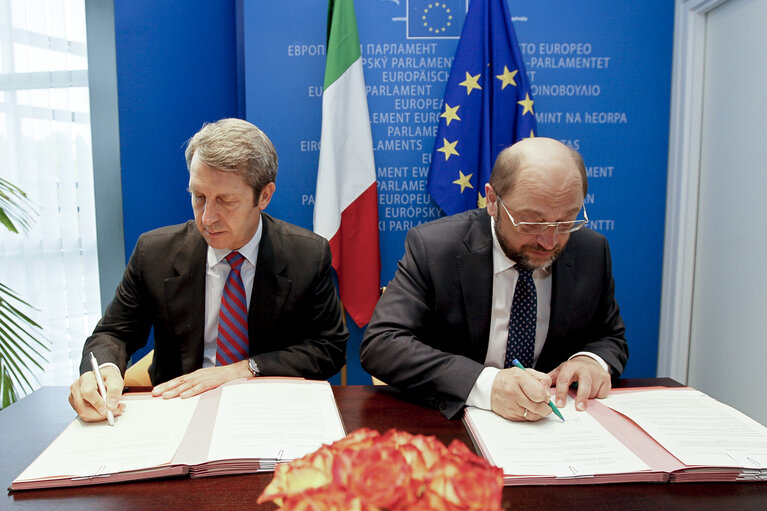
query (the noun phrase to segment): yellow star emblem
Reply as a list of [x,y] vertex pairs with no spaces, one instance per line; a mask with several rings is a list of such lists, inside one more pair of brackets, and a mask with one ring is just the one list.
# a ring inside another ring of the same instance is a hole
[[507,66],[504,66],[504,70],[503,74],[497,75],[496,76],[497,79],[501,80],[502,84],[502,90],[508,85],[516,86],[517,85],[514,79],[515,76],[518,72],[518,70],[510,71],[508,70]]
[[480,90],[483,88],[478,84],[478,80],[481,75],[482,74],[478,74],[472,77],[469,72],[465,72],[466,78],[463,82],[459,83],[460,86],[466,87],[467,91],[468,96],[474,88]]
[[447,139],[443,137],[443,146],[437,150],[445,154],[445,161],[447,161],[450,156],[454,154],[455,155],[459,155],[455,148],[458,140],[451,143],[447,141]]
[[524,107],[522,114],[523,115],[529,112],[529,113],[534,114],[533,110],[533,106],[534,102],[529,96],[529,93],[526,93],[526,95],[525,100],[520,101],[516,102]]
[[477,205],[479,208],[485,208],[486,206],[486,198],[482,196],[481,192],[478,192],[478,196]]
[[465,188],[474,188],[472,184],[470,183],[470,179],[473,174],[464,175],[459,169],[460,178],[452,182],[453,184],[457,184],[461,186],[461,193],[463,193]]
[[529,137],[524,137],[527,138],[535,138],[535,135],[533,129],[531,129]]
[[460,121],[461,120],[457,113],[459,106],[451,107],[445,102],[445,111],[439,116],[446,119],[446,125],[450,125],[451,120],[456,120]]

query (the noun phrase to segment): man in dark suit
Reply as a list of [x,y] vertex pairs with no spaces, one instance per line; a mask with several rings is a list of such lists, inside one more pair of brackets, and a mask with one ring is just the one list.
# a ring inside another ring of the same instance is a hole
[[[122,376],[131,354],[146,343],[150,328],[154,328],[154,358],[149,369],[155,397],[190,397],[237,378],[256,376],[297,376],[323,380],[338,372],[345,363],[345,349],[348,332],[342,320],[342,310],[332,281],[330,251],[327,241],[314,233],[263,214],[274,192],[278,157],[270,140],[255,126],[240,119],[226,119],[204,126],[188,143],[186,155],[194,220],[144,233],[139,239],[115,295],[93,333],[85,342],[80,377],[71,387],[70,403],[84,420],[103,420],[108,410],[121,414],[118,402],[123,386]],[[99,394],[89,359],[90,351],[98,358],[107,390],[106,404]]]
[[[361,364],[371,374],[392,385],[419,396],[454,419],[466,404],[481,407],[513,420],[537,420],[552,412],[548,405],[551,382],[556,382],[556,403],[562,407],[570,384],[578,382],[576,409],[584,410],[586,398],[605,397],[611,388],[611,378],[617,378],[624,369],[628,355],[623,324],[615,297],[609,249],[604,237],[584,227],[587,218],[583,201],[587,190],[586,171],[580,154],[552,139],[536,138],[522,140],[500,153],[486,188],[486,209],[473,210],[421,225],[408,232],[405,252],[395,276],[378,303],[361,345]],[[512,367],[511,361],[528,354],[528,371]]]

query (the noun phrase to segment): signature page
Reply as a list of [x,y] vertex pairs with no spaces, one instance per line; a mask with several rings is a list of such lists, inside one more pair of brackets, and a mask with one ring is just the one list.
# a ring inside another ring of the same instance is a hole
[[106,421],[90,423],[75,419],[62,433],[16,480],[20,481],[38,479],[70,477],[82,477],[145,469],[169,464],[188,426],[197,402],[197,398],[167,400],[151,398],[127,399],[124,414],[115,417],[115,426],[110,426]]
[[595,419],[586,413],[574,411],[573,401],[568,397],[568,407],[564,410],[566,422],[562,422],[553,414],[537,422],[515,422],[506,420],[491,411],[468,407],[467,412],[476,432],[480,437],[485,450],[495,465],[501,467],[505,475],[572,477],[583,477],[602,474],[617,474],[644,471],[651,471],[649,467],[614,437]]
[[265,459],[290,460],[301,457],[317,449],[323,444],[328,444],[346,436],[330,385],[325,382],[303,380],[289,381],[276,379],[272,382],[265,378],[238,385],[225,386],[222,392],[207,461],[243,459]]
[[702,392],[692,389],[673,390],[649,390],[645,392],[614,393],[600,402],[631,419],[683,463],[690,466],[741,467],[759,469],[767,469],[767,428],[740,412],[714,399]]

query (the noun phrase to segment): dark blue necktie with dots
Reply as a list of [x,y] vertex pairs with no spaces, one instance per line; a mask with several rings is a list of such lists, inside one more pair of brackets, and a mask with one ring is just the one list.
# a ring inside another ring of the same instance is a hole
[[525,367],[532,367],[534,359],[535,337],[537,314],[537,295],[532,276],[533,270],[516,269],[519,274],[512,303],[508,331],[507,347],[504,368],[513,367],[512,361],[516,358]]

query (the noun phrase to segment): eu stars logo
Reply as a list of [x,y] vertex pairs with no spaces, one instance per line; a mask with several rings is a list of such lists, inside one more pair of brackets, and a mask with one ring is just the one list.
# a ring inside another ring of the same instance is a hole
[[467,0],[408,0],[407,13],[407,38],[459,38],[466,12]]
[[[462,25],[462,32],[445,90],[444,109],[439,116],[439,121],[428,179],[427,189],[434,200],[447,215],[479,207],[485,207],[488,201],[482,194],[492,172],[493,163],[502,149],[518,140],[535,136],[536,123],[533,99],[530,94],[530,86],[518,46],[506,0],[472,0]],[[424,17],[437,8],[447,10],[441,0],[426,3]]]

